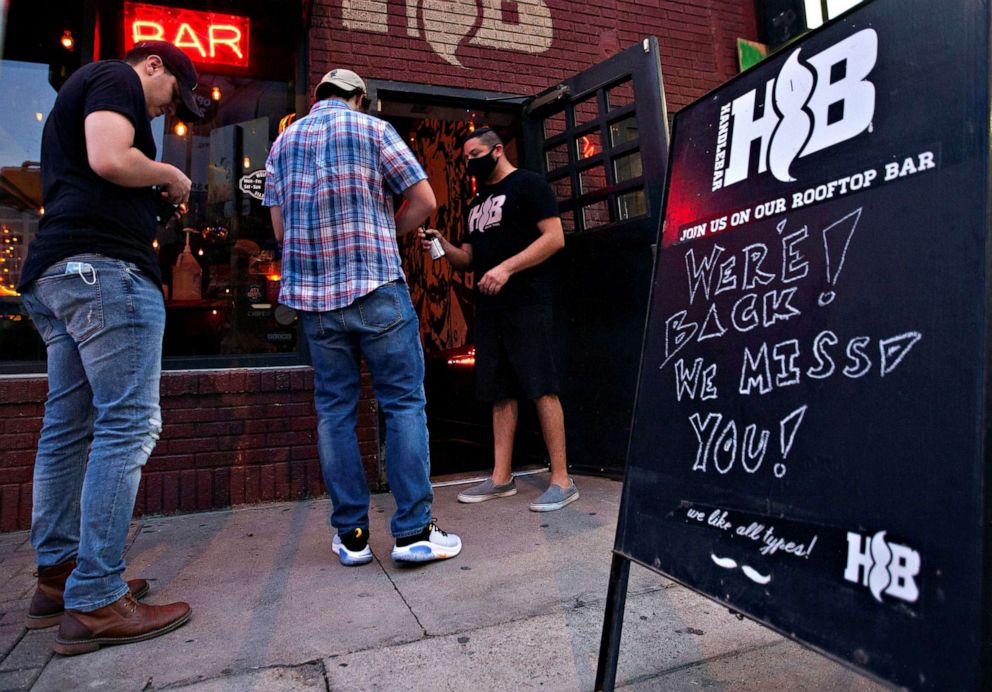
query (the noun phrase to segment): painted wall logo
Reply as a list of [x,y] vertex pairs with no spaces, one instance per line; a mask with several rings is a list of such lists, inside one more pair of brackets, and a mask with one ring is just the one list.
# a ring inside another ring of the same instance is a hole
[[771,172],[781,182],[794,182],[790,169],[794,160],[823,150],[854,137],[870,129],[875,108],[875,87],[867,78],[876,64],[879,38],[873,29],[864,29],[800,63],[800,47],[787,58],[778,75],[765,84],[761,108],[755,108],[760,88],[753,89],[720,108],[712,183],[712,192],[742,181],[751,175],[752,143],[759,141],[757,173]]
[[845,580],[868,587],[875,599],[881,603],[883,594],[909,602],[917,601],[919,594],[915,579],[920,570],[920,556],[918,552],[902,545],[885,541],[885,531],[881,531],[870,537],[864,537],[856,533],[848,532],[847,537],[848,546],[847,563],[844,573]]
[[[455,54],[463,40],[471,36],[468,45],[536,54],[546,52],[552,46],[553,30],[550,10],[544,0],[518,0],[513,3],[506,3],[501,0],[405,0],[406,22],[406,36],[424,39],[439,56],[450,64],[465,68]],[[385,34],[389,33],[388,0],[342,0],[342,21],[346,29]]]

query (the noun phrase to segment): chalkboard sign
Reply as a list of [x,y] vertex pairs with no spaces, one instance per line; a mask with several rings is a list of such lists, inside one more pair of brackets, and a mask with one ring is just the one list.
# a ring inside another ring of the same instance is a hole
[[874,0],[803,38],[685,109],[675,117],[664,220],[654,274],[615,550],[617,556],[641,563],[818,650],[882,679],[919,689],[974,689],[989,685],[989,463],[987,446],[989,246],[989,12],[987,2]]

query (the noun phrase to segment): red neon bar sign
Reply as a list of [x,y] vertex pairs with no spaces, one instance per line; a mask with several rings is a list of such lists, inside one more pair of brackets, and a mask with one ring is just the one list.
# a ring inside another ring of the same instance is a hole
[[145,40],[166,40],[181,48],[195,63],[247,67],[249,63],[249,18],[240,16],[129,2],[124,3],[125,50],[129,49],[139,42]]

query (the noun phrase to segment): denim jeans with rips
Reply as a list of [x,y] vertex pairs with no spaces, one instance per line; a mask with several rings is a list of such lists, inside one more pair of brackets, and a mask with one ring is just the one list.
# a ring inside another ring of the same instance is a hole
[[77,255],[51,265],[24,293],[24,303],[47,347],[49,389],[34,471],[31,539],[41,568],[76,559],[76,566],[66,583],[65,607],[89,612],[113,602],[126,594],[123,552],[142,470],[159,437],[162,426],[159,391],[165,313],[162,293],[153,280],[141,273],[134,264],[97,255]]
[[360,389],[360,355],[364,355],[371,374],[373,390],[386,419],[385,464],[389,485],[398,506],[389,526],[395,538],[417,534],[430,523],[433,494],[429,478],[429,455],[424,392],[424,359],[419,332],[419,323],[405,283],[396,281],[385,284],[345,308],[324,312],[301,312],[303,327],[309,342],[315,377],[315,405],[318,421],[318,448],[324,480],[334,505],[329,523],[341,534],[358,527],[368,527],[369,490],[363,469],[355,427]]

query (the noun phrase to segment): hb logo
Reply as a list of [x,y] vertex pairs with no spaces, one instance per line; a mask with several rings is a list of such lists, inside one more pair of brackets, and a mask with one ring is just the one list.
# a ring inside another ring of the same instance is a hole
[[914,602],[918,599],[919,593],[915,580],[920,570],[920,557],[918,552],[900,544],[886,542],[884,530],[868,538],[849,531],[847,537],[848,546],[847,563],[844,575],[845,580],[868,587],[876,600],[882,602],[881,593],[909,602]]
[[[464,67],[455,53],[467,37],[468,45],[527,53],[540,54],[550,49],[553,41],[553,30],[551,12],[545,0],[517,0],[513,4],[498,0],[405,0],[406,36],[413,38],[423,38],[442,59],[455,66]],[[388,34],[390,30],[389,24],[390,4],[387,0],[342,0],[342,21],[346,29]]]
[[751,173],[752,143],[759,141],[757,173],[770,171],[778,181],[793,182],[789,167],[796,158],[804,157],[852,138],[869,128],[874,114],[875,86],[866,79],[876,64],[878,45],[877,33],[872,29],[864,29],[800,63],[798,48],[789,56],[777,76],[764,84],[761,113],[756,115],[756,101],[760,88],[749,91],[721,109],[712,187],[713,191],[745,180]]
[[485,202],[477,205],[471,209],[468,220],[469,232],[481,232],[489,227],[501,222],[502,218],[502,209],[506,199],[506,195],[498,195],[487,198]]

